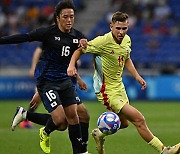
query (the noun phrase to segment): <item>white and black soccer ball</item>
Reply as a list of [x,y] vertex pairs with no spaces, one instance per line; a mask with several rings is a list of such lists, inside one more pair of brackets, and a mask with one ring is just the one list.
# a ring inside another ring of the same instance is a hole
[[121,122],[118,115],[113,112],[105,112],[101,114],[98,119],[97,123],[99,130],[103,133],[107,135],[113,134],[118,131],[119,127],[120,129]]

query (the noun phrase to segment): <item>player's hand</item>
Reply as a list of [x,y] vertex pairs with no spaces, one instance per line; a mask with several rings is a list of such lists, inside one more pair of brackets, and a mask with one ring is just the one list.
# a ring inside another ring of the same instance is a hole
[[88,43],[87,39],[81,39],[79,42],[79,46],[77,47],[81,47],[86,48],[87,46],[87,41]]
[[82,80],[78,80],[77,82],[79,86],[79,87],[81,90],[85,90],[87,93],[88,89],[88,88],[85,82],[81,79]]
[[69,66],[67,70],[67,72],[68,76],[72,76],[76,77],[77,73],[77,71],[75,67],[73,66]]
[[36,92],[33,97],[31,101],[30,102],[30,108],[35,109],[39,106],[39,104],[41,101],[41,99],[38,92]]
[[141,86],[141,90],[145,90],[146,88],[146,81],[140,76],[137,78],[135,79],[140,83],[142,87]]

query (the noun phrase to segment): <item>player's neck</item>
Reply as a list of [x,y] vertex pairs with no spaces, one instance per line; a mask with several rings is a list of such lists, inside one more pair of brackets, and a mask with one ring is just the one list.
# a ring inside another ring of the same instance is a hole
[[57,24],[59,29],[60,29],[61,32],[66,33],[70,33],[71,29],[69,30],[65,29],[59,24]]

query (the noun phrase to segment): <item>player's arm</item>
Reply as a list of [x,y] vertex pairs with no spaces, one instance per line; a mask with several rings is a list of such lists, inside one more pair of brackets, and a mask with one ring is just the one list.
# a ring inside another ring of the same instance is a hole
[[36,91],[31,101],[30,102],[30,106],[32,109],[36,109],[40,103],[41,101],[41,99],[39,95],[38,91]]
[[126,61],[125,66],[134,78],[141,84],[142,88],[141,88],[143,91],[146,87],[146,83],[144,79],[140,76],[135,67],[131,59],[132,58],[128,58]]
[[26,34],[15,34],[17,35],[5,36],[0,38],[0,44],[16,44],[26,42],[29,40],[28,37],[28,35]]
[[33,55],[31,67],[29,73],[31,77],[34,77],[34,71],[37,63],[42,52],[42,48],[41,47],[37,47],[35,50]]
[[70,61],[69,66],[67,70],[68,77],[69,76],[76,76],[77,75],[77,71],[75,66],[77,61],[83,53],[82,50],[82,48],[78,48],[73,54]]
[[0,44],[15,44],[27,42],[38,41],[43,41],[41,40],[45,39],[44,34],[46,33],[47,29],[45,28],[38,28],[40,29],[36,29],[32,31],[29,33],[23,34],[19,34],[8,36],[0,37]]
[[76,79],[80,89],[83,90],[89,91],[88,90],[88,88],[86,84],[79,75],[78,73],[76,76]]

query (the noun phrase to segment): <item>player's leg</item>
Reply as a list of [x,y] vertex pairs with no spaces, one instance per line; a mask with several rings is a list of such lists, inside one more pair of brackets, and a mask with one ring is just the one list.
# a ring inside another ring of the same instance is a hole
[[[96,148],[98,152],[98,154],[105,154],[104,144],[105,140],[106,139],[104,139],[106,135],[101,132],[98,128],[96,128],[92,130],[92,133],[91,133],[96,143]],[[104,95],[101,93],[97,93],[96,96],[99,102],[105,105],[106,103],[107,105],[108,99],[103,97]]]
[[[77,108],[78,108],[78,115],[80,118],[80,122],[82,137],[82,142],[81,153],[83,153],[87,152],[88,135],[89,119],[89,115],[87,110],[83,104],[79,104]],[[31,121],[33,120],[31,118],[35,119],[32,121],[34,122],[38,123],[35,121],[38,119],[43,119],[41,118],[45,119],[40,121],[42,122],[37,122],[40,124],[44,125],[48,122],[47,121],[51,116],[48,114],[31,113],[27,112],[27,117],[29,117],[28,121],[29,120]],[[67,127],[67,122],[62,124],[61,124],[58,129],[58,130],[62,131],[66,129]],[[53,122],[52,119],[51,122]]]
[[47,82],[42,83],[44,84],[37,85],[39,96],[40,94],[41,99],[46,110],[50,113],[52,118],[49,118],[47,122],[45,127],[40,129],[40,146],[42,150],[46,153],[50,152],[50,133],[59,128],[57,127],[61,125],[63,125],[65,121],[66,123],[66,118],[64,112],[63,105],[62,107],[61,101],[59,96],[58,91],[60,87],[56,81],[56,83],[47,81]]
[[68,121],[68,131],[70,140],[72,145],[73,153],[74,154],[81,153],[82,139],[81,129],[78,116],[77,111],[77,104],[71,104],[73,105],[69,105],[65,107],[64,108],[65,113],[67,121]]
[[16,126],[21,122],[26,121],[27,121],[27,120],[37,124],[43,125],[45,126],[49,118],[51,117],[50,114],[48,114],[36,113],[27,111],[22,107],[18,106],[20,107],[17,107],[15,114],[13,118],[11,127],[12,131],[14,131]]
[[25,109],[19,106],[20,107],[17,107],[16,111],[13,118],[11,125],[11,130],[14,131],[16,126],[21,122],[24,120],[26,120],[27,112]]
[[60,96],[64,109],[67,121],[68,121],[68,130],[69,136],[71,143],[73,151],[74,154],[79,153],[83,153],[81,152],[82,146],[82,139],[81,128],[78,115],[77,112],[77,104],[79,103],[79,99],[76,92],[75,87],[72,83],[72,81],[66,81],[65,84],[66,87],[67,85],[67,88],[62,90],[59,94],[60,94]]
[[171,147],[169,146],[164,148],[164,150],[160,153],[163,154],[180,154],[180,143],[177,144]]
[[[36,109],[39,105],[41,101],[41,99],[38,92],[37,93],[37,88],[35,88],[35,93],[30,102],[30,104],[27,111],[30,112],[34,113]],[[30,121],[26,119],[27,120],[25,120],[20,123],[20,127],[23,128],[32,128],[33,125],[32,125],[31,121]]]
[[[13,119],[11,127],[12,131],[14,131],[16,126],[21,122],[24,122],[22,121],[27,120],[34,123],[41,125],[46,126],[46,125],[48,121],[52,121],[51,115],[50,114],[38,113],[26,111],[24,108],[19,106],[20,107],[17,107],[14,118]],[[58,126],[57,130],[62,131],[66,130],[67,126],[67,122],[65,119],[64,122],[59,126]]]
[[81,153],[83,153],[87,152],[88,139],[89,135],[88,128],[89,130],[89,123],[90,117],[88,111],[85,106],[85,105],[81,103],[77,105],[77,111],[79,118],[81,129],[82,138],[82,142]]
[[51,119],[51,115],[49,114],[39,113],[31,112],[27,111],[27,115],[26,118],[27,120],[37,124],[45,126],[47,122],[49,119],[50,117]]
[[51,134],[54,130],[58,129],[58,126],[63,125],[65,124],[63,124],[66,120],[66,119],[62,105],[59,105],[50,113],[52,118],[49,118],[47,124],[46,122],[46,126],[40,129],[40,146],[42,150],[46,153],[50,153],[50,132]]
[[145,118],[144,117],[137,109],[132,106],[128,104],[125,104],[121,110],[121,113],[125,115],[128,120],[134,124],[142,138],[147,142],[149,143],[153,138],[154,137],[150,130],[148,128],[146,124]]
[[[32,122],[26,119],[27,120],[24,120],[19,124],[20,128],[32,128],[33,126]],[[30,112],[34,113],[35,109],[31,109],[30,106],[27,111]]]
[[[34,112],[37,108],[38,107],[40,102],[41,102],[41,99],[38,92],[37,93],[37,89],[36,87],[34,95],[31,100],[27,111],[28,112],[34,113]],[[31,121],[29,121],[26,117],[26,120],[25,120],[20,123],[20,127],[23,128],[32,128],[32,126],[33,126]]]
[[122,115],[121,111],[118,115],[120,119],[121,123],[120,129],[123,129],[128,127],[129,125],[129,123],[127,119],[124,115],[123,113]]
[[105,154],[104,143],[105,139],[104,139],[106,135],[101,132],[98,128],[95,128],[94,130],[93,128],[92,135],[96,143],[96,148],[98,152],[98,154]]
[[[99,154],[104,154],[105,152],[104,146],[105,138],[107,135],[102,133],[98,128],[96,128],[92,131],[92,135],[95,140],[97,146],[96,147]],[[123,114],[119,114],[120,119],[121,121],[121,125],[120,129],[122,129],[127,128],[129,124],[128,125],[128,121]]]
[[[125,104],[129,102],[126,93],[125,88],[123,88],[124,87],[122,83],[122,87],[121,89],[119,89],[120,87],[115,91],[116,90],[110,91],[105,91],[101,93],[96,94],[97,97],[99,101],[107,107],[107,109],[112,111],[118,114],[120,118],[122,124],[121,125],[121,129],[129,127],[128,126],[128,121],[126,117],[125,117],[123,113],[120,113],[120,111]],[[92,131],[92,136],[93,136],[95,140],[97,145],[96,147],[99,154],[104,154],[105,152],[104,148],[104,144],[105,138],[107,135],[102,133],[98,128],[97,128]],[[105,94],[107,95],[104,95]],[[107,97],[104,97],[105,96]]]
[[146,123],[144,116],[135,108],[128,104],[125,104],[121,110],[121,113],[123,113],[129,121],[133,123],[138,131],[138,132],[143,139],[150,145],[154,148],[161,153],[162,152],[164,152],[164,154],[175,154],[179,151],[180,147],[180,144],[177,145],[169,148],[166,148],[160,140],[155,136],[152,133],[149,129]]
[[[104,134],[97,128],[92,131],[92,135],[96,142],[97,146],[98,147],[96,147],[99,154],[104,154],[105,152],[104,148],[104,144],[105,138],[107,135]],[[128,125],[128,121],[123,114],[119,114],[120,119],[121,121],[121,125],[120,129],[122,129],[127,128],[129,124]]]

